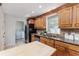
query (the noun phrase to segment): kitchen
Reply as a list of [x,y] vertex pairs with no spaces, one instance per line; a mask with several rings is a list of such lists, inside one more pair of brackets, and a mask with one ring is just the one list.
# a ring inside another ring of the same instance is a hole
[[53,55],[58,56],[79,56],[79,50],[78,52],[79,48],[79,45],[78,47],[79,43],[79,39],[78,28],[78,20],[79,22],[78,17],[79,17],[78,14],[78,8],[79,4],[75,4],[71,3],[73,4],[65,4],[55,9],[41,15],[37,17],[29,18],[28,21],[28,25],[30,20],[30,23],[34,24],[34,27],[37,29],[37,33],[35,33],[31,34],[31,38],[32,42],[35,41],[39,41],[49,46],[53,47],[57,49],[56,53]]
[[[19,46],[11,47],[13,48],[7,49],[5,50],[0,52],[1,57],[2,56],[6,55],[4,56],[8,55],[11,56],[9,55],[18,56],[79,56],[79,17],[78,19],[79,15],[78,17],[79,13],[78,15],[79,11],[79,4],[77,3],[64,3],[62,4],[61,2],[60,6],[57,7],[53,9],[49,8],[52,9],[48,11],[43,13],[44,14],[41,14],[37,16],[32,16],[27,18],[26,21],[27,22],[26,25],[27,28],[24,30],[27,30],[27,33],[24,35],[27,36],[25,39],[26,42],[23,44]],[[32,15],[34,12],[35,11],[32,11]],[[42,6],[38,6],[41,8],[42,8]]]

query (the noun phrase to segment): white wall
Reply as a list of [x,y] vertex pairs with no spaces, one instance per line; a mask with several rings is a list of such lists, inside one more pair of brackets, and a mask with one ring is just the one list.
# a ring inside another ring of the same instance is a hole
[[19,21],[23,19],[19,18],[6,14],[5,16],[6,24],[6,48],[12,47],[16,45],[15,37],[16,25],[16,21]]
[[24,31],[25,33],[24,28],[25,28],[24,23],[23,21],[16,21],[16,39],[19,40],[17,39],[22,40],[24,41],[25,36],[24,38],[25,35],[24,34]]
[[24,30],[24,22],[22,21],[16,21],[16,31],[20,31]]
[[6,45],[7,49],[9,47],[15,46],[15,29],[16,21],[14,20],[17,20],[13,17],[8,15],[5,15],[5,22],[6,26],[5,24],[6,29],[5,27],[6,31],[5,29],[6,33],[6,36],[5,34],[6,40]]
[[0,50],[4,50],[3,49],[15,46],[15,35],[16,25],[16,21],[24,21],[24,24],[25,22],[26,24],[25,19],[20,18],[12,16],[12,15],[5,14],[3,10],[2,6],[0,6]]
[[5,39],[4,34],[5,30],[4,23],[4,15],[1,5],[0,7],[0,50],[3,50],[4,48]]

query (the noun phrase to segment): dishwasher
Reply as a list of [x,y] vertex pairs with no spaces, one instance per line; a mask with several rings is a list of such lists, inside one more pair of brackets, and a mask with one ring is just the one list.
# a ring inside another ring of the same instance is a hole
[[40,41],[40,36],[35,35],[35,41]]

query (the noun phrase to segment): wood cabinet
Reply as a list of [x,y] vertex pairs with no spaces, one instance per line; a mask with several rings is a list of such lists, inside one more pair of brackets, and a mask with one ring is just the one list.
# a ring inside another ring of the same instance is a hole
[[61,51],[65,51],[65,48],[64,47],[59,45],[55,45],[55,49],[56,48]]
[[54,40],[43,37],[40,37],[40,42],[41,42],[51,47],[54,47]]
[[32,39],[31,37],[33,43],[34,40],[35,42],[35,35],[32,35]]
[[45,29],[46,26],[45,21],[45,17],[38,17],[37,19],[36,17],[35,24],[35,28],[38,29]]
[[59,27],[62,29],[79,29],[79,4],[75,4],[77,5],[72,5],[74,6],[64,8],[58,11],[59,21]]
[[78,52],[74,50],[68,49],[68,52],[70,56],[79,56],[79,52]]
[[78,4],[74,6],[73,7],[73,18],[74,22],[72,23],[74,23],[74,27],[79,28],[79,4]]
[[47,42],[47,38],[43,37],[40,37],[40,42],[46,44]]
[[65,56],[63,51],[61,51],[57,50],[54,55],[55,56]]
[[78,51],[79,53],[79,46],[71,44],[66,44],[68,49],[75,50],[73,51]]
[[74,45],[62,42],[58,41],[55,41],[55,47],[57,50],[57,52],[55,54],[58,56],[79,56],[79,46]]
[[67,7],[69,8],[65,8],[61,10],[58,12],[59,20],[59,24],[60,28],[65,28],[73,26],[72,25],[72,7]]
[[57,49],[56,54],[56,56],[65,56],[66,54],[65,49],[66,51],[64,43],[59,41],[55,41],[55,48]]
[[51,47],[54,47],[54,40],[50,39],[47,39],[47,40],[46,44]]
[[34,28],[35,26],[35,28],[39,28],[40,22],[39,20],[41,19],[37,18],[36,17],[35,24]]
[[[56,52],[51,56],[79,56],[79,46],[67,43],[66,43],[62,41],[57,40],[44,37],[40,36],[40,42],[54,48],[56,48]],[[32,37],[32,41],[35,41],[35,38],[33,34]]]

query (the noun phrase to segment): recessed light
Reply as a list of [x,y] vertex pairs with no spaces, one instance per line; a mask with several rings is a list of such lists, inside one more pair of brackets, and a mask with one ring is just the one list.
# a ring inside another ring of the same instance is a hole
[[39,8],[42,8],[42,5],[39,5]]
[[32,13],[35,13],[33,10]]
[[30,15],[28,14],[24,17],[30,17]]

